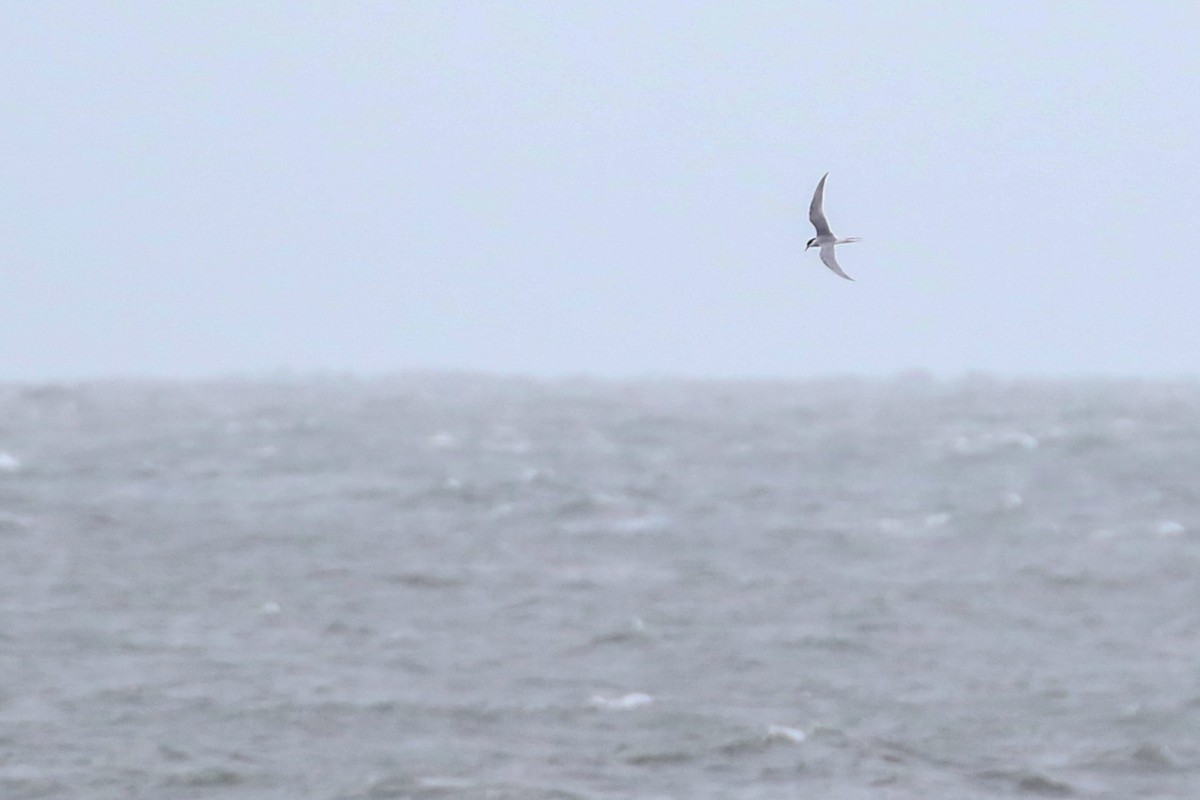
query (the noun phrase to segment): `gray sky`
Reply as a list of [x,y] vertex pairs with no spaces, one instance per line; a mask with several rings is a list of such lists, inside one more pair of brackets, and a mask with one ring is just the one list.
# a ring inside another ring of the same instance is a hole
[[[1200,334],[1200,5],[1191,2],[829,3],[6,3],[0,4],[0,214],[0,379],[27,380],[133,374],[194,375],[312,369],[372,372],[438,367],[546,374],[808,375],[928,369],[941,373],[1196,375]],[[838,251],[853,284],[833,276],[803,244],[813,233],[805,215],[814,184],[827,169],[826,211],[836,232],[865,238]]]

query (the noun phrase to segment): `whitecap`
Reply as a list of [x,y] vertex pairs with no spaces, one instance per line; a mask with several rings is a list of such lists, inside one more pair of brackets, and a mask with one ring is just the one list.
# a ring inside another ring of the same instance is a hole
[[589,701],[588,706],[602,710],[628,710],[642,707],[654,703],[654,698],[648,694],[637,692],[633,692],[617,697],[605,697],[601,695],[593,695]]
[[1007,492],[1001,499],[1001,509],[1010,511],[1021,508],[1024,504],[1024,499],[1018,492]]
[[426,442],[429,447],[436,449],[450,449],[459,446],[459,438],[455,435],[448,432],[438,432],[428,437]]
[[953,519],[953,515],[949,512],[935,512],[925,514],[918,519],[902,519],[894,517],[887,517],[878,519],[877,524],[881,533],[894,536],[901,536],[918,537],[926,535],[939,535],[932,532],[946,528]]
[[471,789],[478,786],[478,782],[472,779],[455,777],[435,776],[424,777],[419,778],[417,782],[421,787],[439,790],[452,790]]
[[925,515],[923,522],[923,526],[927,529],[932,529],[944,527],[952,519],[952,515],[947,512],[938,512]]
[[1038,437],[1023,431],[1004,431],[1002,432],[988,432],[972,436],[964,435],[955,436],[950,445],[950,449],[955,453],[961,455],[986,455],[1000,450],[1011,449],[1032,450],[1037,448],[1040,444]]
[[770,725],[767,729],[766,736],[768,739],[785,741],[797,744],[804,742],[808,737],[802,730],[791,727],[779,725]]
[[1156,534],[1161,537],[1172,537],[1184,534],[1187,530],[1183,524],[1174,520],[1163,520],[1157,524],[1154,530]]
[[878,519],[878,524],[880,531],[885,534],[900,534],[906,531],[906,526],[902,520],[891,517]]
[[0,528],[6,527],[19,528],[28,528],[31,523],[31,518],[4,510],[0,510]]
[[615,533],[628,534],[641,534],[658,532],[670,527],[672,520],[669,516],[656,514],[626,517],[612,521],[608,525],[609,530]]
[[20,469],[21,463],[19,459],[7,452],[0,452],[0,472],[10,473],[15,472]]

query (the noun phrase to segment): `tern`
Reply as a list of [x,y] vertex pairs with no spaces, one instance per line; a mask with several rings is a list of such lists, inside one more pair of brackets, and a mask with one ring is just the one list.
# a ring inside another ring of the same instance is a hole
[[841,269],[835,258],[835,245],[860,241],[860,237],[839,238],[831,231],[823,211],[823,195],[827,172],[821,179],[817,186],[812,199],[809,212],[809,218],[816,230],[817,236],[807,242],[806,251],[813,246],[819,247],[821,260],[829,269],[839,276],[848,280],[854,280]]

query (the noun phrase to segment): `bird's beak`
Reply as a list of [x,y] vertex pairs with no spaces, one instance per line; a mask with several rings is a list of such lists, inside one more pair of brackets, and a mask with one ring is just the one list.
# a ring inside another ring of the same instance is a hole
[[806,251],[812,247],[811,243],[806,243],[806,246],[805,251]]

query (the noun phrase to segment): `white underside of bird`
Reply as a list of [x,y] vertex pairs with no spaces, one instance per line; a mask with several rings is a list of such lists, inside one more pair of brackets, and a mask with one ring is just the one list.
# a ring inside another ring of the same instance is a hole
[[835,251],[835,245],[860,241],[860,237],[839,237],[832,233],[823,211],[823,195],[825,182],[828,175],[827,172],[817,185],[810,207],[809,215],[810,221],[816,230],[817,236],[807,242],[806,250],[814,246],[819,248],[821,261],[832,271],[839,276],[848,280],[854,280],[842,270],[836,260]]

